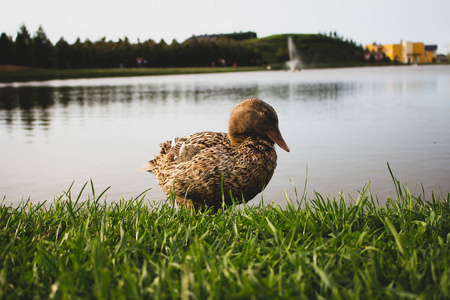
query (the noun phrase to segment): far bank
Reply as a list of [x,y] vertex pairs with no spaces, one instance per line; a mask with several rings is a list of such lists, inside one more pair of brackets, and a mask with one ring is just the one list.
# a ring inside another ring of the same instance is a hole
[[61,70],[55,69],[45,69],[25,68],[10,66],[0,66],[0,82],[2,83],[55,80],[68,79],[91,78],[125,77],[138,76],[155,76],[166,75],[189,74],[214,73],[228,72],[257,71],[265,70],[265,67],[225,67],[221,68],[205,67],[181,68],[133,68],[115,69],[111,68],[97,69],[65,69]]

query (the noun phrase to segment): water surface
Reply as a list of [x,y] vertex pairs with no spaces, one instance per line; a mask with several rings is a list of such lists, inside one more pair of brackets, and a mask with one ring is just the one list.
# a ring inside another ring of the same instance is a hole
[[[31,196],[31,202],[41,202],[62,194],[75,181],[72,193],[77,194],[84,183],[92,178],[98,194],[110,185],[107,195],[108,201],[132,198],[149,188],[146,199],[160,201],[165,199],[152,174],[138,170],[154,155],[158,153],[160,142],[199,131],[226,131],[229,112],[240,100],[251,97],[259,97],[272,105],[279,115],[281,131],[292,152],[287,153],[277,147],[279,157],[277,171],[263,194],[264,201],[284,203],[284,188],[290,197],[294,196],[293,182],[301,193],[307,177],[307,193],[311,197],[315,190],[324,196],[342,194],[355,198],[366,183],[370,181],[371,191],[383,202],[394,188],[387,166],[388,162],[396,177],[407,184],[414,194],[421,194],[423,186],[427,195],[432,190],[446,194],[450,192],[450,67],[446,66],[395,67],[306,70],[294,73],[284,71],[94,79],[67,80],[0,85],[0,195],[6,195],[6,203],[17,203]],[[260,194],[254,201],[262,199]]]

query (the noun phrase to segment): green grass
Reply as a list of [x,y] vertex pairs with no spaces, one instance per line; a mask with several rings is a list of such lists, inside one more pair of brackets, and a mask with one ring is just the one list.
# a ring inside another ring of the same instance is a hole
[[263,62],[273,64],[284,64],[289,59],[288,40],[289,35],[293,39],[296,49],[301,59],[302,67],[308,69],[312,68],[349,67],[371,65],[366,63],[363,57],[364,51],[362,47],[358,47],[355,43],[344,40],[340,38],[334,38],[320,34],[281,34],[246,41],[258,50],[262,57]]
[[105,69],[67,69],[63,70],[49,69],[33,69],[14,71],[8,71],[0,72],[0,82],[6,83],[11,82],[40,81],[58,79],[96,78],[111,77],[147,76],[162,75],[194,74],[209,73],[231,72],[250,71],[260,71],[266,69],[262,67],[243,67],[235,68],[229,67],[221,68],[198,67],[194,68],[145,68]]
[[324,198],[317,192],[310,200],[304,195],[296,199],[286,199],[286,208],[273,205],[250,207],[233,207],[217,214],[174,208],[173,201],[159,205],[146,201],[143,196],[107,204],[103,199],[104,193],[97,195],[91,181],[91,195],[86,199],[81,198],[81,192],[73,194],[71,189],[48,205],[24,203],[17,207],[0,206],[0,299],[33,298],[55,299],[82,298],[111,299],[133,299],[137,298],[160,299],[174,298],[189,299],[402,299],[442,299],[450,297],[450,196],[431,194],[427,201],[424,196],[415,197],[393,177],[397,192],[395,197],[389,198],[386,206],[380,206],[366,185],[357,199],[347,202],[342,195],[334,198]]

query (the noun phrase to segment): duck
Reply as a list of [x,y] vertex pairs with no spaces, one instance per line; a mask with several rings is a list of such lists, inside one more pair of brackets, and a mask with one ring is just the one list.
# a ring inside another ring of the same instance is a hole
[[159,186],[168,197],[174,197],[178,207],[200,210],[210,208],[214,211],[231,206],[233,202],[237,204],[250,201],[265,188],[271,179],[277,165],[277,154],[275,148],[275,144],[289,153],[290,149],[281,135],[277,113],[272,106],[257,98],[251,98],[242,101],[231,110],[228,125],[228,133],[207,131],[195,133],[184,137],[178,137],[160,144],[160,153],[150,160],[143,169],[154,174]]

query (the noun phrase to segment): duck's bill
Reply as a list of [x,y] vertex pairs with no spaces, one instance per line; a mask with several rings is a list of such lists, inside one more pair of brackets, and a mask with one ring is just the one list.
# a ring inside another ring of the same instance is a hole
[[279,130],[278,129],[274,129],[266,132],[267,136],[281,148],[286,151],[290,153],[290,149],[284,140]]

